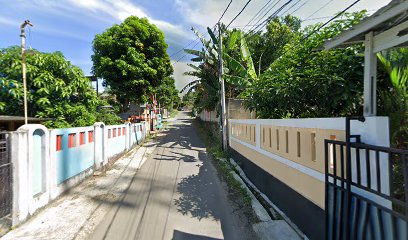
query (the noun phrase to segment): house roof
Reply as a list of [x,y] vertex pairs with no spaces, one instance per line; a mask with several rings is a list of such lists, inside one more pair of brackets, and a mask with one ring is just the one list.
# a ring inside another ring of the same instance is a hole
[[[0,115],[0,122],[15,121],[23,121],[26,119],[22,116],[12,116],[4,115]],[[33,122],[39,122],[49,120],[51,119],[45,119],[32,117],[28,117],[27,120]]]
[[[401,28],[402,29],[397,29],[396,28],[397,32],[391,32],[386,35],[395,34],[395,38],[400,38],[397,46],[401,47],[404,46],[408,46],[408,26],[406,21],[408,20],[408,0],[392,0],[389,4],[380,9],[372,15],[364,19],[358,24],[351,28],[341,33],[333,39],[329,40],[324,43],[324,48],[327,50],[338,47],[344,47],[353,44],[365,41],[365,35],[373,30],[375,36],[379,33],[384,32],[400,24]],[[400,23],[406,22],[403,24]]]

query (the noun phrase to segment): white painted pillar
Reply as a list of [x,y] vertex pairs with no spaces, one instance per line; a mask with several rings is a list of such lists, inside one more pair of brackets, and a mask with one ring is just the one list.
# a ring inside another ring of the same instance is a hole
[[[29,192],[28,187],[28,162],[27,158],[28,154],[28,131],[17,131],[10,133],[10,153],[11,161],[13,169],[12,174],[13,174],[12,183],[13,190],[12,201],[12,225],[14,226],[18,224],[24,220],[28,216],[29,212],[28,205],[28,196]],[[24,147],[18,147],[20,146],[26,146]]]
[[377,104],[377,96],[376,92],[377,88],[377,58],[375,53],[373,49],[374,43],[374,39],[373,32],[369,32],[365,37],[365,50],[364,73],[364,116],[376,116]]

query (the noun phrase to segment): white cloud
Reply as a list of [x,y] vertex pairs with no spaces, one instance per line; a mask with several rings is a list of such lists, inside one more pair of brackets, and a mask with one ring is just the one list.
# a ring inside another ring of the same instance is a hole
[[8,18],[9,17],[0,16],[0,25],[5,25],[14,26],[18,27],[19,26],[18,22],[14,19]]
[[[187,65],[187,62],[172,62],[174,67],[174,71],[173,76],[175,80],[175,83],[176,87],[179,91],[184,87],[190,82],[196,79],[193,78],[195,77],[190,76],[186,76],[185,77],[184,72],[193,70],[192,69],[192,68]],[[185,93],[186,92],[182,93],[179,95],[184,95]]]
[[134,4],[127,0],[68,0],[72,5],[97,13],[103,12],[118,20],[122,21],[128,17],[132,15],[143,18],[144,17],[148,18],[150,22],[156,25],[165,32],[166,35],[174,35],[183,36],[187,34],[182,27],[165,21],[155,19],[149,16],[144,9]]

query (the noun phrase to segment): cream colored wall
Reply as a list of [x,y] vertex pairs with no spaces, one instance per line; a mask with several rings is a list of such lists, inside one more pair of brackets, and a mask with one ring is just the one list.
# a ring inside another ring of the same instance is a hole
[[[324,208],[325,155],[324,140],[328,139],[345,141],[345,118],[310,118],[308,119],[229,119],[230,146],[251,161],[320,207]],[[363,143],[389,147],[389,121],[387,117],[366,117],[365,122],[351,121],[351,134],[360,135]],[[341,175],[341,167],[340,156],[345,153],[345,149],[338,146],[334,149],[330,144],[328,148],[329,162],[329,171],[332,172],[334,161],[332,152],[336,151],[337,176]],[[381,166],[382,188],[385,193],[389,191],[388,182],[388,168],[385,159]],[[372,195],[363,193],[364,196],[371,200]],[[352,179],[356,178],[356,172],[352,171]],[[352,152],[352,162],[356,155]],[[366,174],[363,168],[361,174]],[[343,173],[346,177],[345,167]]]
[[256,125],[254,124],[240,124],[232,123],[230,128],[231,130],[230,132],[231,136],[250,144],[254,146],[256,145]]
[[344,141],[345,139],[345,131],[328,129],[306,128],[284,127],[265,125],[261,125],[261,139],[260,143],[262,149],[280,156],[320,172],[325,173],[324,166],[324,139],[334,139]]
[[324,182],[320,181],[315,178],[301,172],[293,168],[281,163],[245,146],[234,140],[231,140],[230,143],[232,148],[261,168],[288,186],[304,196],[306,198],[324,210]]

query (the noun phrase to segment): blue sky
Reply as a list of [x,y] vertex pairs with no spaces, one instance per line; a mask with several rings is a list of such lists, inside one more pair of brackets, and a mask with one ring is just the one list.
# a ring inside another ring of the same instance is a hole
[[[168,51],[170,55],[176,52],[195,38],[190,30],[192,26],[202,31],[205,27],[214,25],[230,0],[0,0],[0,48],[20,44],[19,34],[19,27],[25,19],[29,19],[35,26],[27,30],[27,46],[46,52],[61,51],[69,61],[82,68],[85,74],[90,74],[91,69],[92,41],[95,35],[102,32],[107,28],[122,21],[127,17],[131,15],[146,17],[164,31],[167,42],[169,46]],[[326,3],[330,2],[325,8],[312,16],[314,18],[330,16],[351,4],[354,0],[293,0],[293,5],[298,1],[297,6],[303,6],[294,14],[305,19]],[[234,22],[233,26],[244,26],[269,0],[252,0],[240,17]],[[181,88],[189,79],[181,73],[187,70],[188,55],[180,61],[174,64],[177,87]],[[391,0],[362,0],[349,11],[366,9],[375,10],[387,4]],[[234,17],[248,0],[234,0],[222,21],[227,23]],[[174,55],[173,60],[179,59],[184,53]],[[316,22],[308,19],[305,24]],[[297,8],[293,7],[291,11]]]

